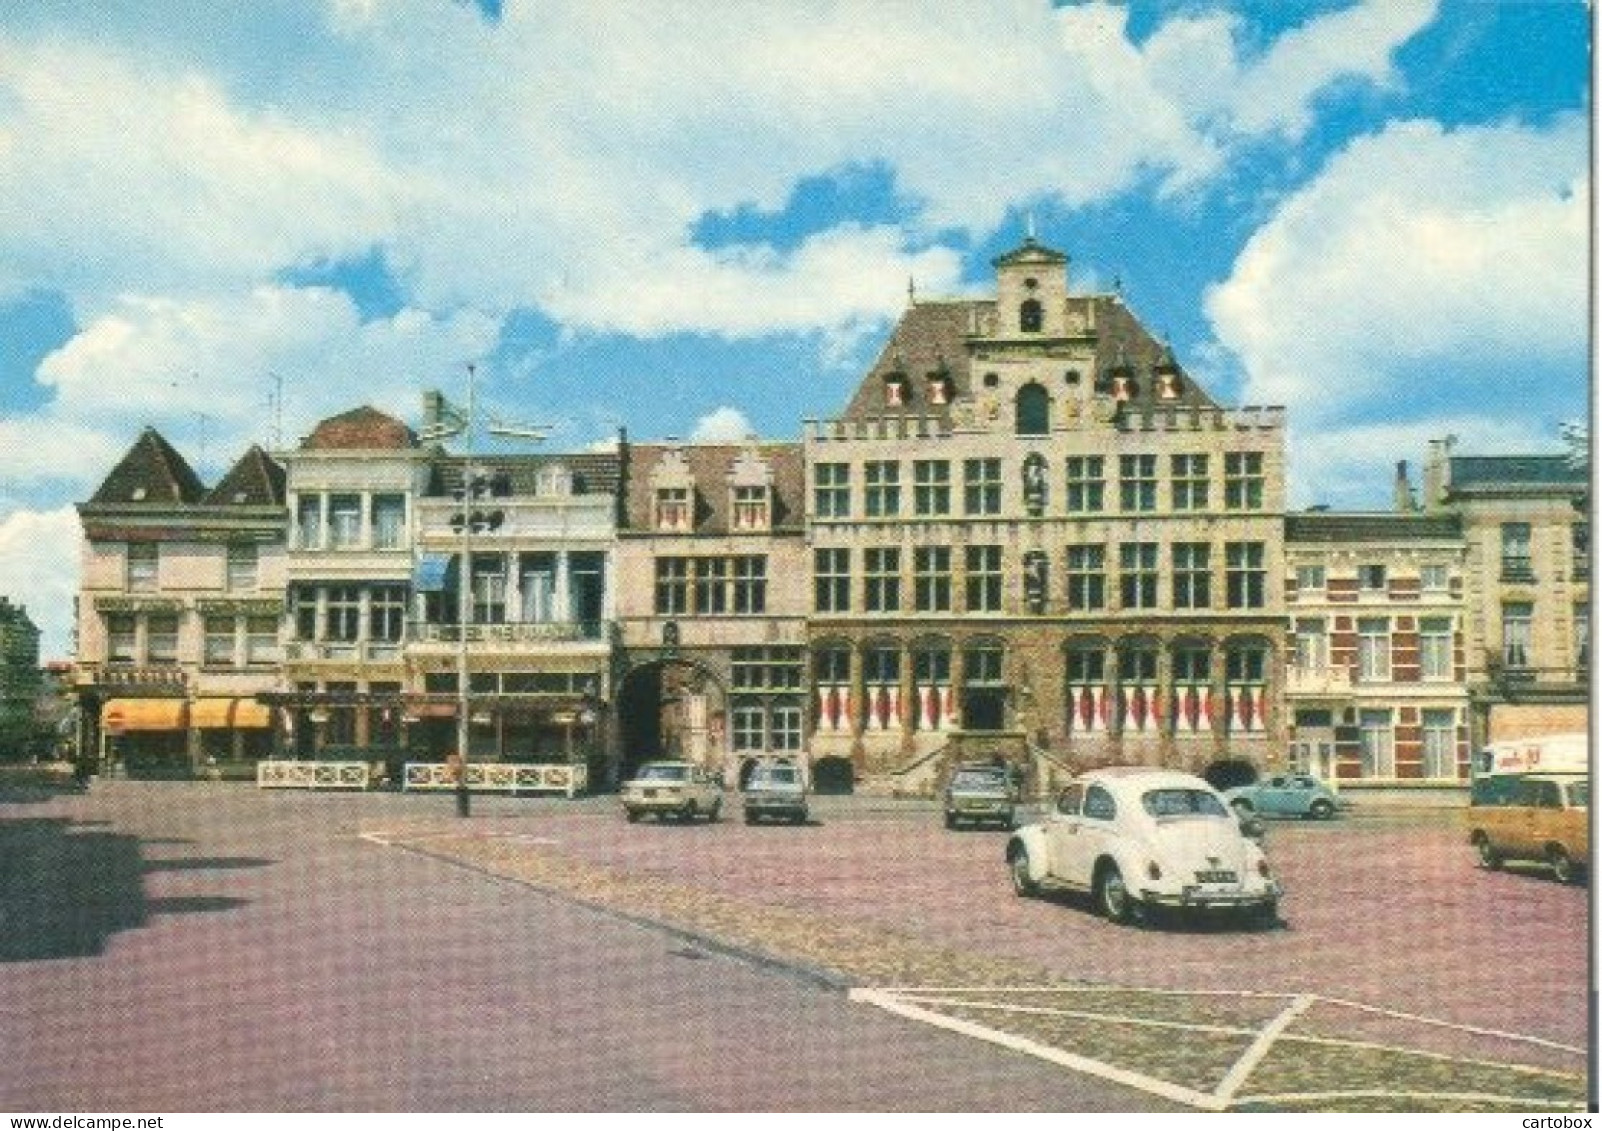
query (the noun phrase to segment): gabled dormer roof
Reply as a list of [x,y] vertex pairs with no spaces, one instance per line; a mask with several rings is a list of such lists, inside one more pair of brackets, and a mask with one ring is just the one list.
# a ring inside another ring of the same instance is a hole
[[399,420],[365,405],[323,420],[301,443],[300,450],[403,450],[417,447],[417,437],[409,427]]
[[141,503],[162,504],[186,504],[200,501],[206,490],[186,460],[152,427],[147,426],[91,498],[91,503],[104,504]]
[[253,445],[213,489],[205,497],[204,502],[209,505],[230,506],[282,506],[285,501],[285,470],[259,446]]

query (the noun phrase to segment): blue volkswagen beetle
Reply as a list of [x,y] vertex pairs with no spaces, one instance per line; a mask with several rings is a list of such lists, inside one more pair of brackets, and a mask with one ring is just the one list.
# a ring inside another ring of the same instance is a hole
[[1330,820],[1345,803],[1326,784],[1306,774],[1276,774],[1249,785],[1227,790],[1224,796],[1239,813],[1272,816],[1291,816]]

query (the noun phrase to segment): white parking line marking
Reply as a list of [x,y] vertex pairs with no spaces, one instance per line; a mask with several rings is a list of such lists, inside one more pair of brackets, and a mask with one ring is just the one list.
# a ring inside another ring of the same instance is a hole
[[1019,1014],[1053,1016],[1089,1020],[1102,1020],[1145,1027],[1176,1029],[1225,1035],[1250,1036],[1260,1031],[1254,1027],[1235,1027],[1132,1017],[1115,1013],[1069,1010],[1047,1007],[996,1003],[969,999],[900,994],[902,1000],[929,1005],[955,1005],[975,1009]]
[[1493,1029],[1449,1022],[1420,1015],[1391,1010],[1342,999],[1325,997],[1321,999],[1324,1003],[1438,1027],[1536,1045],[1578,1055],[1588,1055],[1587,1049],[1564,1044],[1541,1038]]
[[[1418,1048],[1289,1032],[1290,1027],[1316,1006],[1348,1007],[1452,1030],[1506,1038],[1583,1055],[1583,1051],[1549,1041],[1386,1010],[1311,994],[1292,995],[1259,991],[1204,990],[1192,991],[1079,983],[1066,985],[887,988],[850,990],[849,999],[1037,1057],[1053,1063],[1206,1110],[1225,1111],[1245,1104],[1314,1102],[1319,1100],[1391,1098],[1561,1107],[1579,1105],[1580,1099],[1561,1100],[1471,1092],[1388,1090],[1329,1091],[1240,1095],[1242,1088],[1278,1043],[1308,1044],[1385,1052],[1478,1068],[1509,1070],[1566,1081],[1577,1080],[1576,1073],[1523,1064],[1460,1057]],[[938,1012],[938,1007],[957,1007],[994,1012],[1068,1017],[1123,1025],[1157,1027],[1255,1038],[1213,1091],[1205,1092],[1060,1049],[1005,1031]],[[1290,999],[1284,1008],[1262,1026],[1241,1028],[1030,1005],[1016,999],[1024,995],[1065,995],[1076,991],[1256,999]]]
[[1304,1102],[1330,1100],[1371,1099],[1404,1099],[1499,1103],[1521,1107],[1525,1105],[1537,1106],[1568,1107],[1576,1111],[1584,1110],[1584,1101],[1577,1099],[1558,1099],[1465,1092],[1359,1090],[1341,1091],[1262,1094],[1237,1097],[1234,1102],[1238,1105],[1266,1103]]
[[1281,1034],[1291,1024],[1317,1000],[1312,995],[1300,995],[1260,1031],[1256,1039],[1229,1071],[1213,1093],[1223,1105],[1227,1107],[1248,1076],[1268,1054]]
[[1215,1096],[1044,1045],[1016,1036],[923,1009],[888,994],[869,989],[854,989],[849,992],[849,1000],[864,1002],[906,1017],[992,1043],[1078,1071],[1205,1110],[1223,1111]]

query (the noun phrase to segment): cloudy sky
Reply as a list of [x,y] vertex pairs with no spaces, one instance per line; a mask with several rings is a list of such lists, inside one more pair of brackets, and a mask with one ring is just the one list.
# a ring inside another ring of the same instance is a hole
[[1374,0],[1052,4],[1042,0],[685,0],[629,5],[560,0],[163,0],[16,0],[0,10],[0,428],[0,592],[27,603],[52,657],[68,655],[78,547],[75,511],[146,423],[161,429],[210,483],[252,443],[292,443],[322,417],[365,402],[414,421],[424,388],[461,391],[469,359],[493,412],[556,426],[549,445],[578,447],[606,437],[797,437],[801,419],[838,412],[908,295],[984,293],[994,255],[1019,243],[1031,216],[1040,240],[1070,254],[1077,289],[1122,289],[1128,303],[1222,401],[1289,407],[1295,505],[1386,506],[1392,466],[1446,433],[1474,452],[1558,450],[1558,427],[1588,410],[1590,14],[1580,0]]

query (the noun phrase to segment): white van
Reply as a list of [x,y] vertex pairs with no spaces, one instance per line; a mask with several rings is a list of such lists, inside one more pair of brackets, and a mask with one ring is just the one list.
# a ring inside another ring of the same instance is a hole
[[1589,773],[1590,736],[1582,732],[1503,741],[1492,743],[1482,750],[1476,759],[1475,776],[1532,773]]

